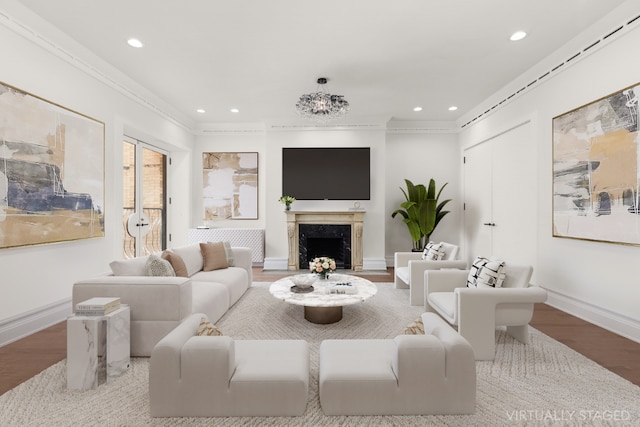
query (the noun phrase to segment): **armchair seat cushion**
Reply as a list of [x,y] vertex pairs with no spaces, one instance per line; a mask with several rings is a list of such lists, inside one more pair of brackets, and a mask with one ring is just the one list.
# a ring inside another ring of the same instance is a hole
[[457,298],[455,292],[434,292],[429,294],[428,295],[428,304],[433,308],[451,324],[457,324],[456,314]]
[[410,282],[410,270],[408,266],[406,267],[399,267],[395,268],[395,273],[398,279],[402,280],[407,286]]

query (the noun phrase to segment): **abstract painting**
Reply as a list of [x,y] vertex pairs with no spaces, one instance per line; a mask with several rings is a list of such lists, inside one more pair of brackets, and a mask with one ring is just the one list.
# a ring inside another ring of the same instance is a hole
[[640,245],[640,221],[639,190],[640,184],[638,123],[639,119],[638,98],[640,88],[639,84],[624,89],[559,116],[553,118],[553,236],[635,245]]
[[233,219],[258,219],[258,152],[203,152],[203,204],[205,221]]
[[70,110],[0,82],[0,248],[4,248],[76,240],[104,236],[104,123]]

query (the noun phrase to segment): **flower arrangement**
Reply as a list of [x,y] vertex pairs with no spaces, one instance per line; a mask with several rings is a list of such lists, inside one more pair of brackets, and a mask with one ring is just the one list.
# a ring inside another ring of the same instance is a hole
[[336,268],[336,264],[334,259],[327,257],[317,257],[309,262],[309,268],[311,272],[316,274],[323,279],[327,279],[329,274],[333,272]]
[[292,203],[296,201],[296,198],[292,196],[286,195],[284,195],[279,198],[279,202],[283,203],[285,206],[287,211],[288,210],[289,210]]

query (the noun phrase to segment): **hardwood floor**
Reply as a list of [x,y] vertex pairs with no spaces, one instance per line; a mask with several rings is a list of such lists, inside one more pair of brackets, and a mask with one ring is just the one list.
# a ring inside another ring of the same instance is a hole
[[[613,372],[635,384],[640,386],[640,344],[620,336],[544,304],[537,304],[531,326],[559,341]],[[0,395],[66,357],[66,322],[62,322],[0,348]],[[285,273],[263,272],[261,268],[254,268],[254,281],[274,281],[289,274]],[[393,282],[392,268],[386,273],[375,274],[367,273],[362,276],[375,282]]]

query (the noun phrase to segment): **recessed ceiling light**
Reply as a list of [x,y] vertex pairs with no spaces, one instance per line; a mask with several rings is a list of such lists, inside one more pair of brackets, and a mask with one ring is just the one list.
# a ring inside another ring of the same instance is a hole
[[239,109],[235,108],[232,108],[231,107],[230,112],[235,113],[239,113]]
[[135,48],[139,48],[143,47],[143,43],[139,40],[135,38],[130,38],[127,42],[129,45]]
[[413,111],[416,112],[422,111],[422,107],[418,106],[417,106],[413,108]]
[[200,113],[204,113],[207,111],[203,109],[197,109],[196,112]]
[[527,33],[523,31],[518,31],[514,33],[513,33],[510,38],[511,41],[516,41],[521,40],[527,36]]
[[458,109],[458,107],[456,106],[452,106],[447,109],[450,111],[454,111]]

